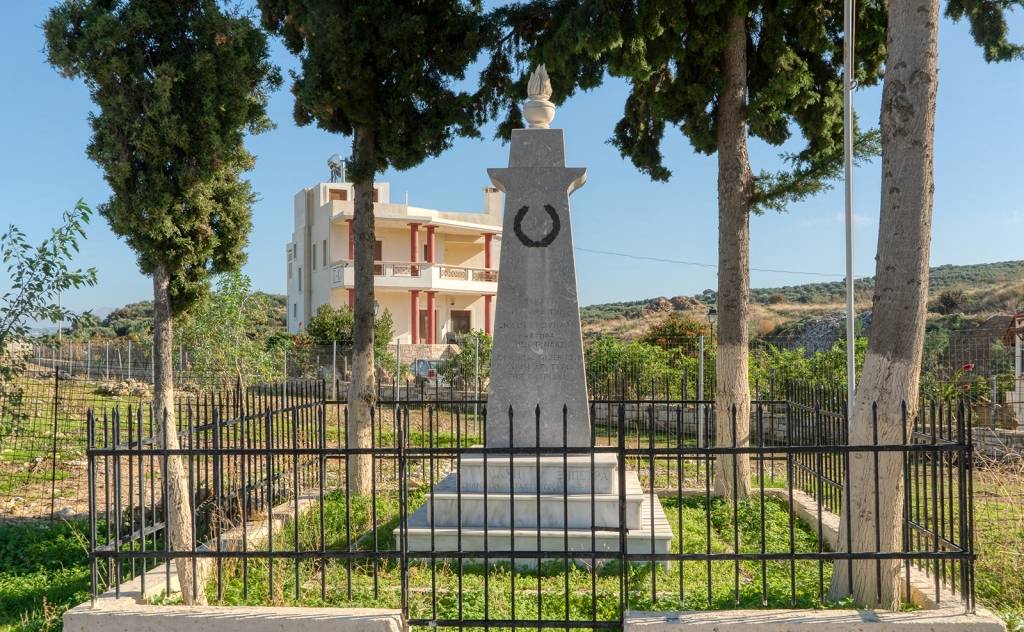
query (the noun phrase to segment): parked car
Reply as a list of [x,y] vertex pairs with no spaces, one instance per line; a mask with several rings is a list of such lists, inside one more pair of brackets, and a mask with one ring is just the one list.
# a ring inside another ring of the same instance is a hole
[[441,360],[422,359],[418,359],[413,362],[412,369],[415,385],[420,388],[426,388],[441,387],[446,385],[440,373]]

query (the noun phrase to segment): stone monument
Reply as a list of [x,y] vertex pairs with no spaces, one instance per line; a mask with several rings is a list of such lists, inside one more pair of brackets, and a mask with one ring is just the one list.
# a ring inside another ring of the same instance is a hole
[[[530,127],[513,131],[508,168],[488,169],[491,180],[506,196],[484,446],[491,449],[590,447],[592,439],[576,283],[569,195],[586,182],[586,169],[565,167],[563,130],[548,128],[556,113],[545,68],[541,65],[531,77],[524,112]],[[589,550],[615,551],[620,547],[620,508],[624,503],[627,549],[632,552],[668,553],[673,535],[660,503],[643,492],[636,471],[619,472],[618,455],[606,453],[561,455],[507,454],[489,452],[486,461],[482,455],[460,456],[455,470],[432,488],[426,504],[409,516],[407,532],[409,550],[538,551]]]

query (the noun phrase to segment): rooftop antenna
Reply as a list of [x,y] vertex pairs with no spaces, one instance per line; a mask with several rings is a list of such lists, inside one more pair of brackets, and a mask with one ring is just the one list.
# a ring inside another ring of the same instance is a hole
[[331,156],[327,161],[328,166],[330,170],[330,182],[345,182],[346,174],[346,160],[336,153]]

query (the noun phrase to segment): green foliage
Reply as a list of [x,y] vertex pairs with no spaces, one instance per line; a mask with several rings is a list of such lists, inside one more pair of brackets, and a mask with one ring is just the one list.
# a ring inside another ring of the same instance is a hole
[[[604,335],[596,340],[585,350],[588,384],[592,393],[604,394],[615,393],[628,397],[644,397],[654,393],[679,397],[685,394],[689,398],[696,398],[699,372],[699,356],[690,346],[664,347],[646,342],[627,343]],[[777,392],[789,382],[843,389],[846,383],[846,339],[839,339],[827,351],[807,354],[804,349],[786,349],[769,344],[759,345],[751,350],[749,376],[752,393],[768,393],[773,385]],[[705,371],[704,392],[709,398],[715,387],[714,367],[717,349],[710,341],[705,350]],[[858,337],[856,343],[856,363],[858,372],[862,369],[867,347],[867,337]]]
[[114,310],[103,319],[102,326],[113,331],[114,335],[120,337],[129,337],[137,340],[149,335],[152,329],[153,319],[153,301],[142,301],[130,303]]
[[55,322],[74,316],[71,312],[59,304],[60,292],[96,284],[96,272],[94,268],[84,270],[71,267],[71,261],[78,251],[79,239],[85,237],[84,231],[93,211],[80,199],[74,208],[63,213],[62,225],[52,230],[50,235],[37,246],[31,246],[23,232],[12,224],[0,238],[0,262],[5,267],[8,279],[5,285],[8,289],[0,297],[0,358],[9,343],[26,335],[33,320]]
[[[737,12],[746,13],[747,56],[746,113],[749,134],[777,146],[789,141],[795,129],[807,142],[798,153],[784,155],[791,169],[779,174],[763,173],[756,179],[752,210],[777,209],[817,192],[841,173],[843,135],[842,88],[842,9],[840,4],[821,1],[797,4],[720,2],[681,4],[656,0],[610,5],[600,0],[535,0],[496,11],[495,18],[508,33],[494,45],[484,93],[492,107],[505,106],[513,113],[499,129],[504,134],[518,123],[518,112],[513,105],[524,96],[524,77],[514,82],[507,77],[517,64],[546,62],[559,100],[569,97],[577,88],[590,89],[602,83],[605,74],[629,79],[630,89],[622,119],[616,125],[611,142],[642,171],[656,180],[667,180],[671,173],[664,163],[661,147],[666,128],[676,126],[697,151],[708,154],[717,152],[717,103],[723,83],[722,60],[729,18]],[[885,38],[885,10],[881,3],[857,3],[856,81],[862,85],[875,84],[881,76]],[[878,137],[869,132],[856,143],[859,157],[877,155]]]
[[[78,316],[72,316],[70,324],[63,332],[68,338],[76,339],[126,337],[138,341],[149,336],[152,329],[153,319],[153,301],[147,300],[127,304],[113,310],[104,319],[97,319],[92,313],[85,313]],[[255,290],[253,298],[262,302],[265,310],[259,314],[254,314],[253,326],[261,335],[270,336],[282,333],[286,329],[287,307],[287,297]]]
[[641,342],[658,346],[664,349],[672,349],[683,348],[688,355],[698,354],[699,338],[703,336],[710,339],[711,330],[708,322],[698,320],[679,314],[671,314],[665,319],[649,328],[640,339]]
[[395,359],[387,350],[388,346],[394,338],[394,324],[393,317],[389,310],[385,309],[381,314],[377,316],[374,322],[374,352],[376,357],[381,361],[386,361],[390,359],[391,364],[386,366],[394,366]]
[[602,321],[621,317],[625,314],[635,312],[639,314],[640,309],[650,301],[642,300],[640,301],[628,301],[599,304],[581,307],[580,312],[581,320],[585,322]]
[[335,343],[347,346],[352,344],[352,336],[354,324],[354,314],[347,306],[336,309],[325,303],[319,307],[316,313],[306,326],[306,332],[313,340],[317,344],[325,345]]
[[467,66],[476,58],[481,46],[482,19],[479,4],[448,0],[430,0],[414,3],[385,1],[367,2],[325,0],[258,0],[265,29],[281,36],[287,49],[300,57],[300,70],[293,73],[294,117],[299,126],[312,123],[329,132],[353,135],[357,128],[369,131],[372,139],[372,163],[365,165],[357,154],[349,172],[354,182],[367,180],[389,167],[406,170],[448,149],[454,136],[475,136],[477,124],[472,96],[454,89],[452,83],[463,80]]
[[[347,306],[343,306],[336,309],[327,304],[323,304],[318,308],[317,312],[307,325],[305,334],[309,337],[311,343],[315,345],[331,345],[335,343],[344,348],[352,345],[354,328],[354,316],[352,310]],[[389,310],[385,310],[377,316],[374,323],[374,348],[376,358],[390,357],[386,350],[394,337],[393,317]]]
[[[698,358],[686,355],[678,350],[671,350],[645,342],[625,342],[609,336],[603,336],[596,339],[585,351],[585,361],[588,385],[592,393],[610,394],[616,393],[629,398],[644,397],[656,393],[669,393],[677,396],[681,395],[684,375],[687,379],[687,393],[692,397],[696,395],[697,366]],[[705,362],[707,367],[714,366],[714,350],[709,348],[706,352]],[[705,377],[705,388],[713,389],[713,371],[707,371]]]
[[989,0],[949,0],[947,4],[946,15],[956,22],[966,17],[970,23],[972,36],[975,41],[984,50],[984,57],[987,62],[1002,61],[1024,58],[1024,46],[1012,43],[1008,39],[1008,27],[1006,15],[1014,6],[1024,7],[1022,0],[1000,0],[996,2]]
[[952,314],[960,310],[965,302],[966,297],[965,292],[961,289],[954,289],[950,288],[941,292],[936,300],[936,311],[942,314]]
[[20,632],[59,632],[62,627],[61,616],[65,610],[87,600],[91,584],[88,551],[87,526],[84,522],[52,523],[13,523],[0,525],[0,630],[16,630]]
[[206,383],[217,383],[227,379],[246,383],[279,379],[283,362],[279,351],[269,344],[269,333],[262,327],[268,307],[263,294],[251,292],[249,278],[239,272],[229,272],[218,277],[215,291],[204,297],[179,319],[177,329],[178,341],[189,349],[189,369],[194,380]]
[[458,351],[443,360],[439,368],[440,373],[448,384],[457,385],[465,385],[469,388],[473,388],[474,375],[478,377],[480,389],[486,389],[489,379],[489,374],[493,345],[493,337],[482,330],[474,330],[467,333],[461,334],[458,339]]
[[[847,383],[846,352],[847,346],[845,338],[838,338],[828,350],[807,354],[803,348],[787,349],[770,344],[758,345],[751,350],[750,371],[750,379],[753,386],[766,386],[774,384],[778,388],[790,383],[828,387],[840,390],[844,389]],[[855,360],[857,375],[862,371],[868,341],[867,337],[856,337],[855,342]]]
[[4,437],[17,428],[24,420],[24,390],[17,378],[25,366],[24,350],[17,347],[17,343],[28,334],[32,321],[58,321],[75,316],[60,304],[60,292],[96,284],[96,271],[92,268],[85,270],[71,267],[71,262],[78,249],[78,240],[86,235],[84,230],[91,216],[91,210],[81,199],[73,209],[64,213],[62,225],[52,230],[50,235],[37,246],[31,246],[23,232],[12,224],[0,238],[0,261],[7,273],[6,291],[0,297],[0,437]]
[[259,133],[272,126],[266,114],[267,93],[281,82],[277,69],[270,63],[266,36],[245,16],[222,10],[217,0],[65,0],[52,8],[44,26],[48,61],[66,77],[82,77],[98,110],[89,115],[93,134],[86,152],[102,169],[113,196],[99,209],[114,231],[136,251],[141,270],[149,275],[162,265],[169,272],[171,308],[178,314],[199,299],[206,289],[208,275],[238,268],[251,224],[252,188],[240,177],[255,161],[243,146],[245,133]]
[[63,329],[63,335],[70,339],[77,340],[86,340],[92,338],[105,338],[114,337],[114,330],[103,325],[103,321],[90,312],[84,313],[72,316],[69,326]]

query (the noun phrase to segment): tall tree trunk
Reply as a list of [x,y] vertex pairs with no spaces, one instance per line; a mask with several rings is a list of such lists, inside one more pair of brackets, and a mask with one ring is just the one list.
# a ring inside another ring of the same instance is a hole
[[[364,128],[356,128],[353,142],[354,174],[354,214],[353,221],[355,260],[354,273],[355,279],[352,382],[349,397],[349,446],[356,448],[370,448],[372,444],[372,413],[375,402],[374,313],[374,254],[375,240],[373,190],[375,168],[374,141],[372,133]],[[372,455],[349,456],[347,472],[349,488],[353,494],[370,494],[372,489]]]
[[[871,335],[849,430],[851,445],[873,444],[877,425],[877,441],[882,444],[901,443],[908,423],[918,414],[919,379],[923,350],[927,297],[933,191],[933,150],[937,79],[938,0],[892,0],[888,6],[887,56],[881,113],[882,163],[881,205]],[[872,454],[851,452],[847,488],[849,508],[841,524],[840,543],[844,549],[849,534],[853,552],[902,551],[903,454],[879,453],[877,471]],[[900,561],[853,560],[851,588],[849,563],[836,563],[830,594],[836,599],[851,594],[859,605],[896,609],[901,603]],[[878,514],[876,518],[876,475],[878,483]],[[905,403],[907,416],[901,415]],[[879,533],[876,541],[876,519]]]
[[[179,449],[174,403],[175,399],[172,367],[173,351],[173,335],[169,291],[170,278],[165,266],[159,265],[153,272],[154,302],[154,324],[153,374],[154,390],[153,411],[157,418],[158,437],[162,448],[173,450]],[[167,496],[164,500],[170,549],[177,551],[190,551],[194,549],[192,522],[193,518],[188,483],[188,469],[180,455],[169,455],[166,459],[162,475],[166,484]],[[206,604],[205,590],[208,564],[208,559],[196,558],[195,563],[189,557],[179,557],[175,562],[182,598],[186,604]]]
[[[748,329],[750,286],[749,279],[749,217],[752,200],[753,184],[746,141],[746,46],[745,13],[730,16],[728,27],[728,41],[722,55],[723,86],[718,101],[717,130],[719,230],[718,309],[719,315],[718,344],[716,360],[715,418],[716,444],[720,446],[747,446],[749,441],[750,396],[748,370]],[[743,498],[750,494],[750,468],[748,455],[719,455],[714,463],[714,494],[729,498]]]

